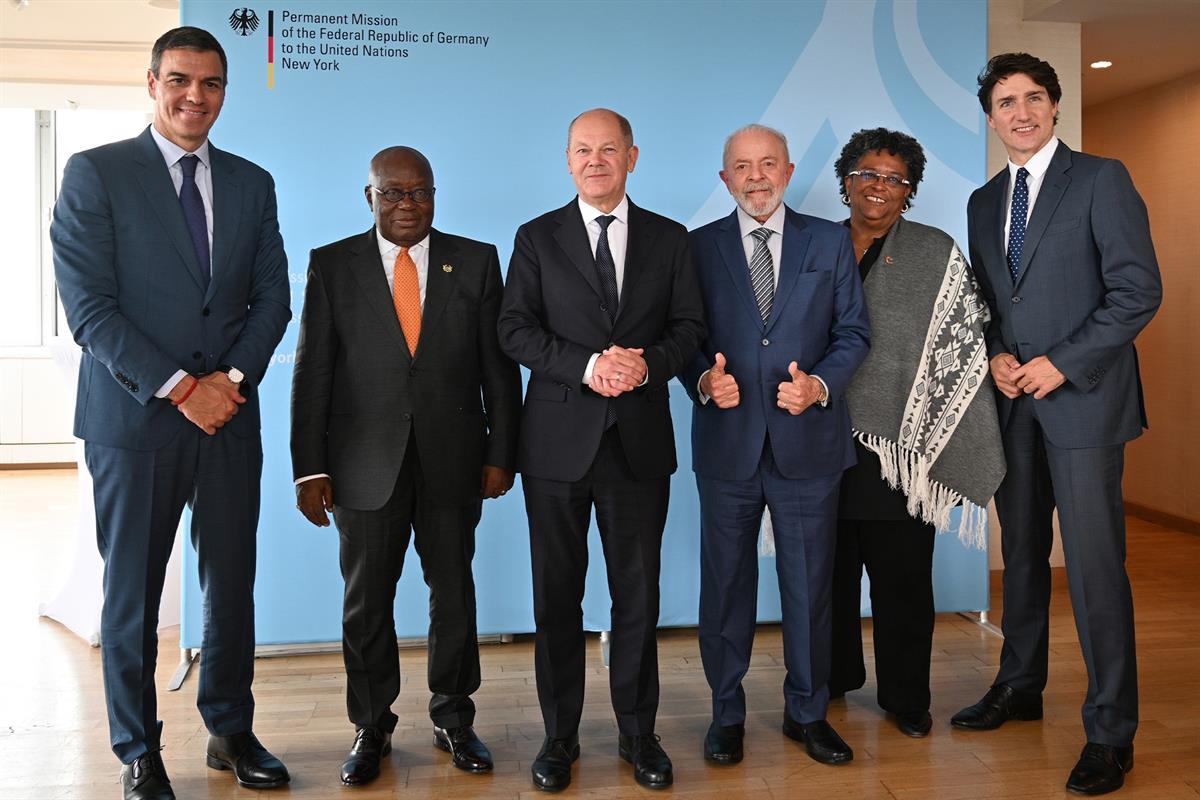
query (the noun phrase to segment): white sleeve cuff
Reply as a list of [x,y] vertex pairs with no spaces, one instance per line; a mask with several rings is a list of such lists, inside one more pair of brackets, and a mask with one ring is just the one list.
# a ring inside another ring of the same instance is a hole
[[182,370],[177,370],[155,393],[155,397],[161,399],[166,398],[170,393],[188,373]]
[[831,396],[827,385],[821,377],[815,374],[810,376],[819,381],[824,391],[825,399],[818,403],[823,407],[827,407]]
[[330,476],[324,473],[319,473],[298,478],[294,482],[296,486],[297,486],[305,482],[320,478],[329,478]]
[[712,370],[706,370],[700,377],[697,383],[697,392],[701,405],[705,405],[710,401],[711,397],[702,390],[703,379]]
[[586,367],[582,380],[582,384],[590,387],[592,374],[596,363],[601,354],[599,353],[594,353],[590,358]]

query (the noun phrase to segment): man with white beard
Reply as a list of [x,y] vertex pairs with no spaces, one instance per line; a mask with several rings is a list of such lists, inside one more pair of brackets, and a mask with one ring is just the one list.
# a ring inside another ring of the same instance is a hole
[[764,507],[772,514],[782,608],[785,663],[783,733],[804,745],[810,758],[833,765],[853,760],[853,752],[826,720],[831,647],[831,590],[839,484],[843,470],[856,462],[844,394],[851,377],[868,352],[869,331],[861,284],[846,227],[789,210],[781,201],[793,171],[783,133],[752,124],[733,133],[726,142],[721,176],[738,206],[732,214],[690,233],[692,252],[709,322],[708,338],[680,378],[694,401],[692,430],[693,458],[701,507],[701,585],[699,631],[701,655],[713,698],[713,721],[703,744],[706,759],[722,765],[742,760],[746,703],[741,681],[749,665],[755,627],[758,568],[756,542]]

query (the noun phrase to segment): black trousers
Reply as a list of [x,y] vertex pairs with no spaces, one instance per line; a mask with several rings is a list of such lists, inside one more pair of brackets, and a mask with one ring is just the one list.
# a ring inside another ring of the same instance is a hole
[[904,520],[839,520],[833,583],[833,639],[831,675],[831,693],[840,694],[862,687],[866,678],[860,614],[861,577],[864,565],[870,581],[878,705],[893,714],[930,709],[930,662],[934,621],[932,570],[935,527],[911,518]]
[[429,590],[428,683],[432,695],[429,705],[430,718],[439,728],[473,724],[475,708],[470,696],[480,685],[475,592],[472,569],[475,546],[475,529],[481,515],[481,500],[455,506],[434,504],[425,493],[415,441],[410,439],[393,494],[381,510],[366,511],[334,506],[334,517],[340,536],[340,564],[345,583],[343,613],[343,651],[347,680],[348,716],[357,728],[372,726],[391,732],[399,719],[390,708],[400,691],[400,672],[393,610],[396,592],[411,534]]
[[547,736],[562,738],[577,732],[583,708],[585,667],[585,649],[582,608],[588,559],[588,531],[593,505],[603,546],[611,598],[610,693],[620,732],[629,736],[653,732],[659,697],[656,630],[659,613],[659,581],[661,544],[669,497],[669,477],[638,480],[629,468],[615,426],[606,433],[590,470],[580,481],[566,482],[526,476],[521,477],[529,522],[536,630],[535,661],[538,694]]

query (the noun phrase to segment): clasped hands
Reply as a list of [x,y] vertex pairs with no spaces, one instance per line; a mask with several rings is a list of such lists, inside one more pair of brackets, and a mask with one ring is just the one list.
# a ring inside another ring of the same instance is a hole
[[[246,398],[239,392],[239,385],[232,382],[226,373],[218,371],[199,378],[191,378],[198,382],[194,389],[187,378],[181,379],[168,395],[168,399],[177,404],[177,409],[190,421],[209,435],[213,435],[236,414],[240,405],[246,403]],[[183,402],[179,402],[179,398],[187,396]]]
[[615,345],[603,351],[594,364],[589,385],[592,391],[606,397],[616,397],[639,386],[646,380],[648,368],[643,357],[644,348],[625,348]]
[[1022,394],[1032,394],[1035,400],[1042,399],[1065,383],[1066,378],[1045,355],[1036,357],[1022,365],[1012,354],[1003,353],[993,357],[990,361],[991,374],[999,390],[1008,398],[1015,399]]
[[[824,391],[821,382],[798,368],[797,362],[791,361],[788,369],[791,380],[781,382],[778,387],[777,406],[794,416],[801,414],[810,406],[819,401]],[[700,389],[706,395],[721,409],[735,408],[740,402],[740,392],[736,379],[726,371],[726,360],[723,354],[719,352],[715,355],[713,366],[703,374],[700,380]]]

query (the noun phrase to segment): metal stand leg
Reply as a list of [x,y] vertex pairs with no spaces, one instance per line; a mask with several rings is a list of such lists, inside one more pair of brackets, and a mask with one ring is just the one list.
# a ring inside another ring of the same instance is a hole
[[969,612],[957,612],[962,616],[970,620],[982,628],[989,633],[999,638],[1003,639],[1003,633],[1000,628],[990,622],[988,612],[982,610],[977,616]]
[[199,650],[195,650],[188,648],[181,648],[181,660],[167,687],[168,691],[178,691],[186,679],[194,662],[199,658]]
[[600,632],[600,640],[602,659],[602,663],[607,670],[610,666],[611,632],[606,630]]

